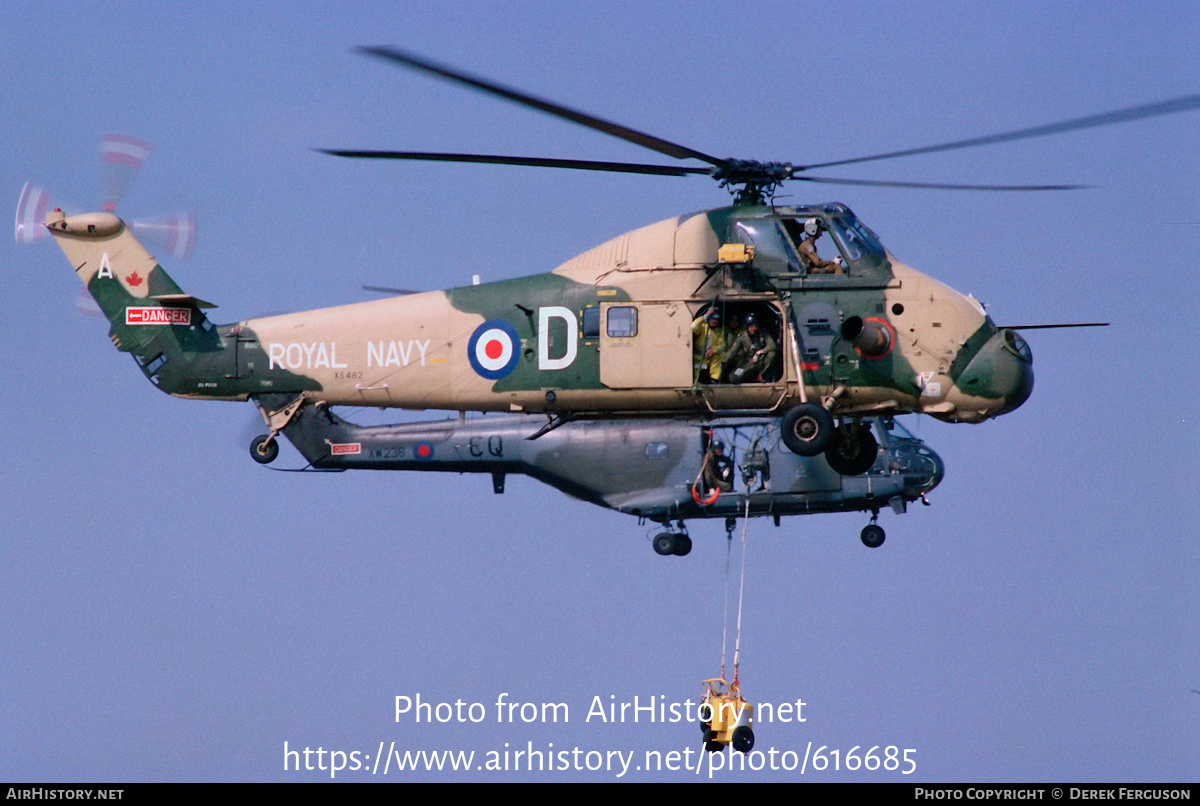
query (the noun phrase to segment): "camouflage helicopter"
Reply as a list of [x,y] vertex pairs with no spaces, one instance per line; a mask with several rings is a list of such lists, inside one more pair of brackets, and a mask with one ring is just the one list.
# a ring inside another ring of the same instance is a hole
[[[637,164],[491,155],[339,150],[326,152],[347,157],[490,163],[679,176],[707,174],[735,193],[731,207],[675,217],[623,234],[541,275],[219,325],[204,313],[213,306],[184,292],[111,211],[69,216],[55,209],[44,222],[111,324],[110,337],[161,390],[183,398],[255,401],[270,431],[251,444],[252,457],[266,464],[278,455],[277,436],[310,406],[359,406],[539,414],[547,418],[532,440],[576,419],[779,417],[781,439],[797,456],[824,456],[838,473],[855,476],[869,470],[878,453],[869,418],[917,411],[945,421],[977,423],[1013,410],[1026,401],[1033,387],[1032,352],[1014,327],[998,328],[978,302],[897,261],[852,210],[839,203],[785,207],[770,204],[771,194],[786,180],[907,187],[994,190],[1050,190],[1074,186],[953,185],[837,179],[807,175],[813,169],[1022,139],[1196,109],[1199,95],[987,137],[807,166],[718,158],[387,48],[369,48],[366,54],[442,77],[701,166]],[[756,320],[757,341],[739,360],[726,327],[731,317]],[[816,240],[826,232],[837,255],[830,262],[819,258]]]

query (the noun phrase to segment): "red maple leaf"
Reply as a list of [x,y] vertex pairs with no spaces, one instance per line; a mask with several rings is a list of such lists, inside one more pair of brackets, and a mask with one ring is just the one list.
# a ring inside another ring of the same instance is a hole
[[131,286],[137,286],[141,284],[143,280],[143,278],[135,272],[126,277],[127,283]]

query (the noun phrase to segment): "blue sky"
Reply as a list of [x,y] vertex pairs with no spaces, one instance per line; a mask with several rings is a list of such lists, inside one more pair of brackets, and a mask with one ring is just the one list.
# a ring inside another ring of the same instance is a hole
[[[432,288],[539,273],[617,234],[670,216],[728,203],[708,181],[494,167],[357,163],[314,153],[316,147],[472,151],[634,161],[648,157],[631,145],[350,53],[354,45],[393,44],[712,154],[812,163],[1003,131],[1193,93],[1200,89],[1200,14],[1192,3],[1133,4],[607,3],[205,4],[195,7],[103,2],[55,7],[18,2],[0,29],[1,186],[14,204],[26,179],[83,208],[99,199],[98,133],[115,130],[146,139],[156,149],[119,211],[135,216],[192,208],[201,222],[194,259],[166,267],[189,292],[219,304],[218,321],[364,300],[361,284]],[[248,460],[251,404],[179,401],[156,392],[108,341],[102,323],[73,314],[78,282],[53,245],[5,249],[0,343],[5,371],[5,482],[0,489],[0,780],[324,780],[329,772],[284,772],[284,744],[374,755],[381,742],[415,750],[667,751],[699,747],[694,725],[584,721],[592,701],[696,700],[700,681],[719,672],[724,545],[720,523],[693,523],[694,552],[683,561],[655,556],[636,521],[571,500],[529,479],[511,478],[502,497],[481,477],[352,473],[327,476],[273,473]],[[966,194],[796,185],[793,201],[845,201],[900,259],[985,302],[998,323],[1111,320],[1107,330],[1030,332],[1038,381],[1021,410],[980,426],[909,423],[948,464],[932,506],[882,518],[889,541],[873,552],[858,542],[859,514],[750,524],[741,681],[753,702],[805,702],[805,722],[757,726],[759,749],[915,748],[915,774],[807,770],[804,780],[1005,781],[1193,781],[1200,757],[1196,531],[1197,377],[1190,350],[1200,238],[1200,112],[1038,140],[837,170],[844,175],[916,181],[1091,184],[1093,189],[1061,194]],[[397,724],[394,697],[491,705],[505,691],[510,701],[567,703],[569,724]],[[429,780],[613,780],[613,771],[410,773]],[[717,772],[722,780],[800,780],[798,771]],[[633,780],[689,780],[694,773],[641,771]]]

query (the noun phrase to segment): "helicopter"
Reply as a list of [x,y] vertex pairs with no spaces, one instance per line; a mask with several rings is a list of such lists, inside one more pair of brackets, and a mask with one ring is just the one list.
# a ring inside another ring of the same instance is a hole
[[[881,444],[869,467],[857,476],[844,476],[833,469],[823,456],[803,457],[779,449],[779,423],[763,419],[719,419],[703,422],[673,419],[590,420],[572,421],[532,442],[528,437],[539,425],[530,415],[516,414],[367,426],[348,422],[323,403],[304,407],[281,431],[309,464],[296,472],[334,472],[356,469],[490,474],[494,493],[504,494],[507,474],[527,475],[575,498],[662,525],[650,540],[657,554],[686,556],[693,547],[684,520],[723,518],[730,534],[738,517],[772,517],[777,527],[782,516],[853,511],[872,512],[871,522],[859,534],[864,545],[876,549],[887,537],[876,521],[882,508],[901,514],[937,486],[945,473],[942,459],[894,418],[871,418]],[[263,401],[268,406],[285,406],[286,394]]]
[[[798,457],[822,456],[842,475],[863,475],[875,461],[878,444],[869,422],[873,417],[919,412],[947,422],[977,423],[1015,410],[1031,395],[1034,380],[1031,350],[1015,326],[997,327],[979,302],[896,260],[873,231],[842,203],[775,206],[771,194],[786,181],[1002,191],[1070,189],[1073,185],[957,185],[841,179],[808,175],[814,169],[1023,139],[1197,109],[1198,95],[986,137],[812,165],[722,159],[551,103],[397,50],[380,46],[362,52],[521,104],[696,165],[654,165],[475,154],[326,150],[341,157],[472,162],[679,176],[708,175],[735,194],[732,206],[670,218],[621,235],[568,261],[549,273],[220,325],[204,313],[214,306],[183,291],[113,212],[45,215],[46,226],[110,322],[110,338],[163,391],[182,398],[255,401],[269,430],[250,444],[254,460],[267,464],[278,455],[277,436],[309,407],[350,406],[537,414],[547,419],[530,441],[576,420],[751,417],[779,421],[780,439]],[[701,320],[713,314],[753,316],[776,347],[772,361],[735,383],[719,370],[702,373],[696,351]],[[816,266],[817,240],[826,232],[837,255]]]

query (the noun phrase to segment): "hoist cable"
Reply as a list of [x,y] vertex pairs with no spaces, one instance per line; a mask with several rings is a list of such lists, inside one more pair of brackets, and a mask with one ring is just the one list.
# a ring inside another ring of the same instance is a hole
[[734,669],[734,684],[737,685],[740,659],[740,635],[741,631],[744,588],[746,548],[746,532],[749,520],[749,510],[750,502],[749,489],[747,488],[744,518],[742,533],[742,553],[739,590],[739,597],[737,623],[735,638]]
[[721,678],[725,679],[726,658],[728,623],[728,609],[731,553],[732,537],[732,532],[727,532],[727,550],[725,568],[725,590],[723,616],[723,628],[721,662]]

